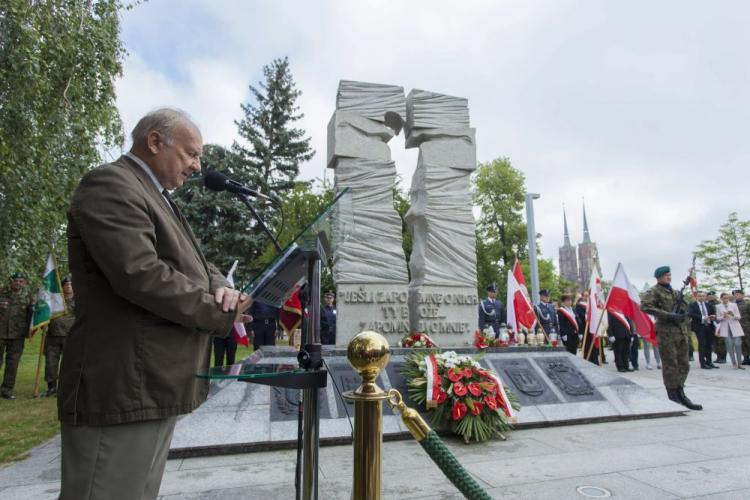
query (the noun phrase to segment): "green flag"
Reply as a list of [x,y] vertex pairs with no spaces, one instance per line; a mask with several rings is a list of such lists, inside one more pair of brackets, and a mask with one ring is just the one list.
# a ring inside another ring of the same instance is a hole
[[65,311],[64,299],[60,288],[60,284],[53,256],[49,254],[43,277],[43,283],[38,292],[31,323],[30,328],[32,332],[48,324],[50,320],[64,313]]

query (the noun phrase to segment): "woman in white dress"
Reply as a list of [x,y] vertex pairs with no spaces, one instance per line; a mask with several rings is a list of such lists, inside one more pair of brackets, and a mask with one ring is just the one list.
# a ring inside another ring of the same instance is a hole
[[741,343],[744,333],[739,321],[740,315],[737,304],[733,301],[729,300],[733,297],[728,293],[722,293],[720,297],[721,303],[716,305],[716,316],[719,323],[717,330],[717,336],[723,337],[728,352],[734,368],[745,370],[741,364],[742,358],[741,347]]

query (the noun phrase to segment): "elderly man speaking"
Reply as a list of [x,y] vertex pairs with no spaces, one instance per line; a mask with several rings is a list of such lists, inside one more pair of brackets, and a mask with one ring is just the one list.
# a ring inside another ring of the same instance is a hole
[[208,370],[212,335],[227,336],[234,321],[239,320],[251,300],[230,287],[215,267],[207,262],[187,222],[167,191],[181,186],[191,174],[199,172],[203,138],[197,126],[180,110],[161,108],[143,117],[132,131],[133,149],[111,164],[105,164],[84,175],[74,195],[68,214],[69,266],[76,284],[76,319],[65,346],[59,384],[58,408],[62,434],[62,499],[153,499],[157,496],[177,416],[192,411],[207,399],[208,383],[195,377],[197,372]]

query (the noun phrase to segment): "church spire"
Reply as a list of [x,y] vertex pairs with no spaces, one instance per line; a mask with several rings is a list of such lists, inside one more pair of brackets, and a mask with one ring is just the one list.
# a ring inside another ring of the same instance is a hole
[[585,207],[585,202],[583,202],[583,243],[591,243],[591,240],[587,222]]
[[568,227],[565,209],[564,203],[563,205],[564,225],[564,246],[567,247],[571,246]]

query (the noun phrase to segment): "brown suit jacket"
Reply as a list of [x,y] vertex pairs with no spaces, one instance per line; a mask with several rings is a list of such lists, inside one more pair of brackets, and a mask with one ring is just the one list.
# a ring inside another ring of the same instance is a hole
[[210,333],[225,337],[231,329],[234,313],[223,313],[214,302],[213,291],[228,284],[215,268],[207,263],[184,217],[177,217],[145,171],[129,158],[123,156],[113,163],[100,166],[84,176],[72,200],[68,215],[69,265],[76,288],[76,318],[65,346],[59,384],[58,407],[60,420],[71,424],[104,425],[156,419],[187,413],[199,406],[207,398],[208,382],[196,378],[196,373],[209,369]]

